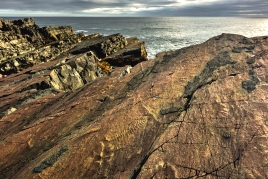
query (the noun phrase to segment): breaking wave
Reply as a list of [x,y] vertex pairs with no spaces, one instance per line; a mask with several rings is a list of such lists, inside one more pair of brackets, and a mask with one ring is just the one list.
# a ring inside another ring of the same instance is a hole
[[74,32],[79,33],[87,33],[89,31],[85,30],[77,30]]

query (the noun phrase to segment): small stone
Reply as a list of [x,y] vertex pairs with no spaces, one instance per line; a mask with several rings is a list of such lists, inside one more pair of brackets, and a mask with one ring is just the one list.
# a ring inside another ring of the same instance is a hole
[[13,62],[15,67],[19,67],[20,65],[21,64],[17,62],[19,61],[14,60]]
[[17,110],[16,108],[12,107],[5,113],[8,115],[9,115]]

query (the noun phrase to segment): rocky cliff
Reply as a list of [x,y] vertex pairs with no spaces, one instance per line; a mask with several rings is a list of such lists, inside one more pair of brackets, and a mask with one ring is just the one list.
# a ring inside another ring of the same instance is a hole
[[[223,34],[212,38],[201,44],[173,51],[159,53],[155,59],[147,61],[145,45],[134,38],[126,39],[120,34],[104,37],[97,35],[90,37],[73,34],[69,27],[63,28],[53,27],[51,33],[43,33],[44,28],[40,28],[33,23],[31,19],[9,22],[2,20],[0,24],[1,31],[1,56],[0,100],[0,178],[167,178],[268,178],[268,143],[267,138],[268,126],[268,93],[268,37],[247,38],[239,35]],[[42,49],[54,49],[59,49],[56,55],[42,57]],[[30,26],[34,35],[13,32]],[[16,45],[12,44],[13,39],[7,34],[16,34]],[[32,53],[37,55],[31,58],[23,58],[23,56],[31,57]],[[32,50],[21,50],[23,46]],[[36,39],[36,43],[32,43],[30,39]]]

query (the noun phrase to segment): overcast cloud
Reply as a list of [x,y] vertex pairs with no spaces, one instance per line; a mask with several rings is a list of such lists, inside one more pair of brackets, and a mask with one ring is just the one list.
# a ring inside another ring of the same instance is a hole
[[133,1],[131,0],[57,0],[5,0],[1,0],[0,12],[0,16],[239,16],[262,17],[268,17],[268,0],[165,0],[167,1],[153,0],[148,1],[142,0]]

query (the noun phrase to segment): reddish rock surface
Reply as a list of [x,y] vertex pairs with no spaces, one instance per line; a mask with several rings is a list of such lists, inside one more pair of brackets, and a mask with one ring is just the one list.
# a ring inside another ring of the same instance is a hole
[[[41,73],[39,69],[45,69],[58,62],[54,60],[44,64],[31,67],[25,70],[0,79],[1,89],[0,93],[2,117],[0,121],[0,178],[145,178],[268,178],[268,163],[267,159],[268,143],[267,138],[268,126],[268,93],[268,37],[247,38],[239,35],[222,34],[201,44],[173,51],[159,53],[155,59],[139,63],[131,69],[124,67],[116,67],[107,75],[90,80],[79,87],[71,90],[57,90],[48,83],[50,70]],[[69,65],[74,69],[81,69],[74,65]]]

